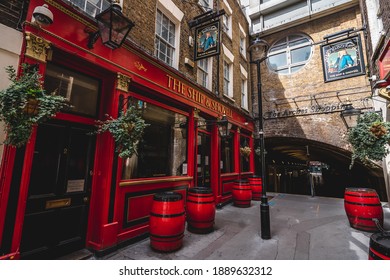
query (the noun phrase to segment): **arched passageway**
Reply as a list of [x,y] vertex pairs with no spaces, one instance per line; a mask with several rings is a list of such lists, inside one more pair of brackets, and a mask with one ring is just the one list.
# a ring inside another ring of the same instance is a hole
[[365,166],[359,162],[355,162],[353,168],[349,169],[351,161],[351,152],[339,148],[328,144],[300,138],[278,137],[270,137],[265,140],[266,157],[268,174],[267,191],[275,192],[343,198],[345,187],[358,187],[371,188],[375,189],[380,197],[381,201],[387,201],[384,178],[382,168],[378,166],[372,168]]

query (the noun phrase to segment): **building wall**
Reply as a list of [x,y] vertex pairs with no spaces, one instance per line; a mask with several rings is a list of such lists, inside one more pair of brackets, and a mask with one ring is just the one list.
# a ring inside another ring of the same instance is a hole
[[[367,99],[370,95],[369,84],[366,75],[325,83],[323,74],[320,44],[314,44],[311,60],[296,73],[288,75],[279,75],[269,70],[265,62],[261,64],[263,99],[263,112],[266,118],[268,112],[275,110],[280,112],[291,111],[297,112],[297,109],[310,108],[314,106],[322,106],[326,113],[319,114],[322,108],[316,113],[300,116],[293,116],[282,118],[266,119],[264,124],[267,137],[279,136],[288,137],[295,137],[322,142],[345,149],[350,149],[344,136],[346,129],[340,117],[341,105],[350,101],[355,108],[368,108],[372,106]],[[307,35],[316,43],[322,41],[324,36],[353,27],[360,28],[362,23],[358,6],[315,20],[307,24],[298,25],[262,38],[271,44],[289,34],[302,33]],[[360,33],[363,42],[365,37]]]
[[306,22],[310,22],[314,19],[333,14],[335,11],[342,10],[357,4],[358,0],[297,0],[289,1],[285,0],[269,1],[248,0],[246,2],[246,9],[248,16],[252,21],[251,30],[251,34],[258,34],[256,33],[269,34],[282,30],[292,25],[297,25]]
[[[212,81],[211,90],[204,88],[206,92],[220,95],[222,100],[237,108],[241,108],[241,69],[243,68],[249,73],[249,67],[248,54],[245,57],[240,54],[240,45],[239,38],[240,30],[239,25],[243,28],[247,36],[246,47],[249,43],[249,24],[238,2],[234,0],[225,0],[228,4],[232,11],[232,37],[227,36],[225,32],[222,32],[222,42],[234,56],[233,95],[233,100],[228,98],[223,98],[223,51],[221,47],[221,56],[212,58]],[[123,13],[131,19],[135,24],[129,35],[131,41],[150,54],[154,56],[155,46],[155,25],[156,13],[159,1],[154,0],[150,1],[136,1],[124,0]],[[188,24],[189,21],[205,12],[206,11],[194,2],[187,2],[176,0],[168,1],[164,0],[160,0],[160,3],[173,3],[184,15],[180,24],[180,41],[178,71],[185,75],[188,79],[196,82],[198,69],[196,60],[194,62],[194,45],[189,42],[195,38],[195,28],[190,28]],[[225,8],[224,1],[214,1],[214,10]],[[218,72],[217,68],[219,68],[219,86],[217,83],[217,78]],[[184,63],[187,61],[191,63]]]
[[[381,82],[384,77],[380,77],[379,70],[378,60],[383,53],[390,39],[390,5],[389,1],[383,0],[369,0],[365,1],[360,1],[360,5],[362,12],[362,19],[367,25],[367,43],[368,69],[371,82],[372,91],[375,110],[381,110],[385,121],[390,121],[390,112],[387,107],[389,103],[390,98],[385,95],[379,95],[380,88],[385,87],[386,84],[380,85]],[[382,164],[387,192],[388,201],[390,201],[390,154],[384,160]],[[390,96],[389,90],[386,95]]]
[[[0,18],[0,32],[5,40],[4,39],[0,41],[0,91],[8,86],[9,82],[7,75],[5,72],[5,67],[11,65],[15,67],[18,65],[22,44],[22,33],[19,31],[22,23],[25,11],[25,1],[19,0],[14,0],[10,1],[3,1],[0,5],[0,11],[2,15]],[[0,123],[0,163],[3,152],[3,146],[2,144],[5,138],[4,128],[3,123]]]
[[0,24],[2,24],[15,29],[21,29],[21,25],[24,19],[25,14],[27,5],[29,1],[17,0],[13,0],[9,1],[2,1],[0,4],[0,11],[2,15],[0,18]]

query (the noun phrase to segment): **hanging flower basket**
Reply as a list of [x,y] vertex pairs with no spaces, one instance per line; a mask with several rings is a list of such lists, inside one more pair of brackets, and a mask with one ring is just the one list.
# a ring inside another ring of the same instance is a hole
[[251,148],[247,146],[243,147],[240,147],[240,154],[246,158],[248,158],[250,156],[251,152]]
[[37,67],[27,64],[21,64],[21,75],[18,76],[14,67],[10,66],[6,67],[6,72],[11,83],[6,89],[0,91],[0,120],[5,123],[6,138],[4,143],[16,147],[20,147],[26,144],[30,138],[33,126],[41,123],[52,117],[63,108],[70,105],[63,96],[56,95],[55,92],[50,94],[46,94],[41,82],[42,77],[39,72]]
[[348,140],[352,145],[353,150],[350,168],[353,166],[355,159],[360,159],[364,165],[372,166],[372,161],[380,161],[389,154],[389,146],[388,146],[390,138],[390,122],[383,122],[382,116],[375,112],[367,112],[362,115],[359,118],[356,126],[350,129],[348,133]]
[[38,114],[39,110],[39,100],[31,98],[30,97],[27,101],[27,102],[23,108],[23,112],[28,115],[31,116],[36,116]]
[[133,104],[125,112],[121,112],[118,118],[114,118],[110,116],[106,121],[97,121],[97,129],[96,134],[103,133],[107,131],[111,134],[114,139],[116,146],[116,150],[121,158],[128,158],[137,153],[138,144],[142,138],[145,128],[150,124],[146,124],[139,111]]

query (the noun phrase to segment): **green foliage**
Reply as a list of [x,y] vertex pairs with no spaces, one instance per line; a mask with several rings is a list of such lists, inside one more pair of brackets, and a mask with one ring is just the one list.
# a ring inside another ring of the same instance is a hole
[[372,165],[371,161],[378,161],[383,159],[389,152],[388,143],[390,139],[390,122],[384,122],[381,116],[374,112],[368,112],[359,117],[356,127],[351,128],[348,133],[348,141],[352,144],[353,150],[352,159],[350,167],[351,169],[356,159],[360,159],[363,164]]
[[[6,138],[4,143],[13,146],[20,147],[26,144],[31,134],[33,126],[43,122],[54,115],[68,104],[65,98],[61,96],[55,95],[55,92],[47,95],[42,86],[41,79],[38,69],[27,64],[22,64],[22,74],[18,77],[15,69],[11,66],[6,67],[6,72],[11,83],[9,87],[0,92],[0,120],[5,122],[5,126]],[[27,109],[31,100],[36,100],[34,107],[36,113],[30,113]]]
[[104,121],[99,121],[97,125],[98,129],[96,133],[110,132],[114,139],[116,146],[116,152],[118,152],[120,157],[125,158],[131,157],[133,154],[137,154],[138,145],[143,136],[144,130],[149,124],[146,124],[142,118],[138,109],[133,105],[129,107],[125,113],[122,112],[118,118],[116,119],[110,116],[108,120]]

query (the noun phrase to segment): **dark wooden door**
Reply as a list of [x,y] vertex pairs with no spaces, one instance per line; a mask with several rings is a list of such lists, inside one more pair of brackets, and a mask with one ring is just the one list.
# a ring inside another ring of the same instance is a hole
[[30,182],[22,235],[21,248],[21,257],[25,259],[52,259],[85,247],[85,238],[87,226],[88,208],[90,193],[92,166],[95,140],[94,136],[89,135],[90,127],[61,122],[53,122],[47,124],[43,124],[38,127],[37,138],[34,152]]

